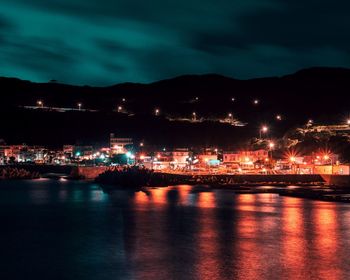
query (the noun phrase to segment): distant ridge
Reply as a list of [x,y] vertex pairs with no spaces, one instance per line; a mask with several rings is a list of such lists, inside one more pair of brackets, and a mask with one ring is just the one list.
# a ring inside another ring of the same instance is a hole
[[[104,87],[80,86],[66,85],[58,82],[35,83],[14,78],[0,78],[1,101],[0,106],[0,138],[9,143],[24,143],[61,145],[66,143],[107,141],[109,133],[114,132],[123,135],[161,145],[178,145],[186,148],[190,143],[204,145],[224,145],[228,147],[234,147],[244,139],[256,136],[261,124],[268,124],[271,132],[268,137],[283,136],[288,129],[305,124],[310,118],[316,123],[343,123],[350,115],[350,69],[317,67],[302,70],[286,76],[240,80],[215,74],[195,75],[186,75],[147,84],[133,83],[125,83]],[[199,124],[175,122],[169,119],[191,118],[194,111],[199,118],[212,119],[225,118],[230,113],[241,122],[248,124],[244,127],[239,128],[218,122],[214,123],[209,122]],[[97,112],[83,112],[60,113],[47,110],[26,110],[21,106],[35,106],[38,100],[42,101],[46,108],[54,107],[77,108],[77,104],[81,103],[83,108],[92,109]],[[117,107],[122,107],[124,113],[117,113]],[[283,117],[281,121],[276,121],[277,114]],[[154,114],[156,108],[160,111],[159,116]],[[258,104],[253,103],[256,99]]]
[[[2,92],[2,107],[7,107],[34,104],[37,99],[43,99],[47,105],[56,106],[71,106],[77,102],[82,102],[86,107],[108,111],[112,110],[120,103],[122,98],[127,98],[129,109],[134,111],[143,113],[151,110],[156,106],[161,106],[163,110],[174,113],[178,110],[199,110],[205,113],[215,113],[220,108],[224,111],[230,110],[245,115],[249,114],[249,106],[253,99],[261,99],[259,112],[272,111],[283,111],[289,113],[297,108],[301,114],[318,115],[335,112],[346,113],[350,108],[350,99],[349,95],[350,85],[350,69],[344,68],[314,67],[313,68],[303,69],[292,74],[279,77],[260,78],[245,80],[240,80],[216,74],[194,75],[185,75],[146,84],[128,82],[105,87],[82,86],[66,85],[58,82],[50,83],[35,83],[14,78],[0,78],[0,88]],[[201,101],[195,103],[195,108],[183,106],[179,109],[179,105],[188,102],[196,97]],[[312,106],[317,97],[318,103],[317,108]],[[235,98],[235,103],[229,103],[231,98]]]

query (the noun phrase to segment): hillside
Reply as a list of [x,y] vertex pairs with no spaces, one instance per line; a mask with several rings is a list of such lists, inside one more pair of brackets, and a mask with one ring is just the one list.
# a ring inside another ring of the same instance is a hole
[[[134,131],[143,131],[140,120],[147,121],[147,126],[167,132],[178,126],[189,126],[185,130],[190,138],[196,124],[176,124],[162,119],[161,124],[158,117],[155,121],[153,115],[155,107],[160,109],[160,117],[173,117],[190,118],[193,112],[204,118],[223,118],[230,112],[239,120],[249,124],[238,133],[235,127],[226,127],[222,124],[209,124],[215,126],[224,127],[221,137],[231,137],[231,142],[245,135],[254,135],[262,123],[268,123],[273,129],[276,136],[282,135],[288,128],[305,123],[310,117],[317,122],[341,122],[347,117],[350,105],[349,91],[350,87],[350,70],[341,68],[309,68],[287,76],[244,80],[239,80],[214,74],[182,76],[149,84],[125,83],[106,87],[74,86],[57,83],[34,83],[13,78],[0,78],[1,102],[0,108],[1,118],[8,120],[0,126],[0,138],[16,141],[29,141],[19,131],[25,131],[42,127],[47,134],[53,124],[56,130],[67,131],[69,138],[62,137],[62,141],[77,141],[81,138],[89,137],[85,130],[96,130],[106,138],[109,132],[119,130],[123,132],[123,127],[127,127],[125,134],[136,134],[136,137],[143,138],[142,134]],[[35,105],[37,100],[42,100],[47,107],[76,107],[78,102],[82,103],[84,108],[98,110],[98,113],[76,113],[70,116],[49,112],[29,112],[17,107],[28,105]],[[201,130],[193,135],[208,142],[219,142]],[[40,130],[32,137],[34,141],[50,142],[50,136],[42,137]],[[129,117],[112,112],[122,105],[124,111],[135,116]],[[76,122],[80,125],[81,134],[72,132],[76,127],[70,125]],[[276,122],[276,114],[282,115],[283,121]],[[255,99],[259,100],[259,104],[252,104]],[[183,127],[176,133],[183,134]],[[157,133],[149,139],[158,138]],[[86,119],[90,120],[88,125],[84,124]],[[165,139],[164,132],[159,136]],[[67,118],[72,121],[67,123]],[[55,142],[59,142],[56,137]]]

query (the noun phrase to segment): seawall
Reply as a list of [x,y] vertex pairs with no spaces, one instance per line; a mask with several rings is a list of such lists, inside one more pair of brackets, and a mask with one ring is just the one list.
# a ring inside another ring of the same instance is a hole
[[[169,174],[172,178],[177,177],[178,180],[184,179],[188,180],[201,182],[202,181],[206,182],[211,181],[222,182],[228,184],[283,184],[315,184],[319,183],[320,184],[342,186],[350,186],[350,175],[329,175],[307,174],[303,175],[297,174],[287,174],[283,175],[278,174],[268,175],[251,175],[253,174],[245,175],[210,175],[212,174],[204,175],[174,174]],[[81,178],[89,180],[93,180],[100,174],[106,171],[115,169],[115,167],[101,166],[72,166],[68,169],[70,170],[70,175],[75,178]]]
[[331,185],[345,187],[350,187],[350,175],[321,175],[323,179],[327,185]]
[[[318,175],[250,175],[214,175],[210,174],[206,175],[175,174],[174,174],[169,173],[164,176],[168,175],[174,180],[181,182],[182,180],[196,182],[201,183],[205,183],[214,182],[228,184],[245,184],[249,183],[256,184],[260,183],[263,184],[300,184],[325,183],[325,179]],[[97,167],[83,166],[76,166],[72,168],[71,177],[81,178],[89,180],[95,179],[98,175],[108,170],[112,170],[116,167],[99,166]]]
[[94,180],[99,175],[104,172],[108,170],[113,170],[114,168],[115,167],[101,166],[73,166],[71,170],[70,176],[74,178],[80,178],[88,180]]

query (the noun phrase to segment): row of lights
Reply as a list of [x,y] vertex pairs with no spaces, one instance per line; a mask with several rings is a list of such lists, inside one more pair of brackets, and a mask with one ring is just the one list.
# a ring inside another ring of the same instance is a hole
[[[37,106],[43,108],[44,106],[44,104],[42,100],[38,100],[37,102]],[[160,109],[158,108],[156,108],[154,112],[156,116],[159,116],[160,114]],[[123,107],[119,105],[117,108],[117,112],[122,112],[123,108]],[[82,107],[82,103],[78,102],[77,105],[77,106],[80,111]],[[281,115],[277,115],[276,118],[278,120],[282,120],[282,119]],[[196,112],[193,112],[192,114],[193,118],[196,118],[197,115]],[[233,114],[232,113],[228,113],[228,118],[232,118],[233,116]],[[121,100],[124,102],[127,100],[124,98]],[[348,120],[348,124],[350,124],[350,120]],[[309,123],[313,121],[309,120]],[[258,100],[254,100],[257,101],[258,103]],[[233,99],[234,101],[234,98]]]
[[[38,100],[37,102],[37,106],[42,108],[44,107],[44,103],[42,100]],[[156,108],[154,112],[156,116],[159,116],[160,114],[160,109],[158,108]],[[282,120],[282,116],[279,114],[277,115],[276,116],[276,120],[280,121]],[[77,104],[78,109],[81,110],[82,106],[82,104],[83,103],[79,102]],[[117,109],[118,112],[122,112],[123,108],[122,106],[118,106]],[[309,119],[307,123],[309,124],[307,125],[311,125],[314,123],[312,119]],[[267,127],[264,126],[262,129],[263,132],[267,132]],[[255,104],[258,104],[259,102],[260,101],[256,99],[252,102]],[[228,113],[228,117],[231,118],[233,117],[232,113]],[[347,119],[346,123],[349,125],[350,125],[350,119]],[[195,118],[197,114],[195,113],[197,112],[193,112],[192,115]],[[122,98],[122,102],[126,102],[126,98]],[[235,101],[235,98],[232,98],[232,101]],[[196,100],[198,100],[198,97],[196,97]]]
[[[36,103],[38,107],[39,107],[43,108],[44,106],[44,102],[42,100],[38,100]],[[77,104],[78,109],[81,110],[82,106],[82,104],[83,103],[79,102]]]

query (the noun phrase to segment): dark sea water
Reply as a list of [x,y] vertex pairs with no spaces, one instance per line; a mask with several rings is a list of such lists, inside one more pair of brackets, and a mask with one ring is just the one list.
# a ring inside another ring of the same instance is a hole
[[350,205],[339,203],[325,202],[278,196],[274,194],[248,194],[236,195],[232,192],[223,190],[207,191],[186,186],[153,189],[148,193],[119,191],[111,195],[103,193],[95,183],[68,181],[57,181],[41,179],[33,181],[0,181],[0,279],[48,279],[182,279],[350,279]]

